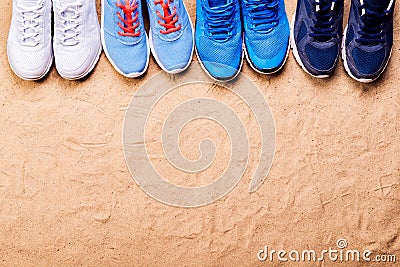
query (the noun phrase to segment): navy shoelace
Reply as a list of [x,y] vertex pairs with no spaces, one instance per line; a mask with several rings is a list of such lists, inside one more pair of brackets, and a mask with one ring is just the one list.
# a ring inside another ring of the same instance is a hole
[[356,39],[357,42],[366,45],[375,45],[380,44],[385,42],[384,35],[384,25],[385,17],[390,14],[390,6],[385,10],[374,10],[370,7],[364,3],[360,6],[361,22],[362,20],[361,30],[357,32],[361,37]]
[[206,12],[208,31],[210,37],[218,41],[222,41],[227,39],[234,34],[233,33],[235,26],[234,13],[235,15],[235,5],[233,2],[229,2],[223,5],[214,7],[210,7],[204,6]]
[[245,0],[244,2],[252,25],[254,30],[260,32],[264,33],[269,31],[276,26],[279,22],[278,18],[279,6],[279,0],[260,1],[254,0]]
[[315,19],[313,19],[314,26],[311,27],[312,33],[309,35],[318,41],[324,42],[328,41],[334,37],[335,37],[335,31],[334,27],[335,22],[334,17],[334,12],[337,0],[327,1],[316,0],[313,4],[315,11]]

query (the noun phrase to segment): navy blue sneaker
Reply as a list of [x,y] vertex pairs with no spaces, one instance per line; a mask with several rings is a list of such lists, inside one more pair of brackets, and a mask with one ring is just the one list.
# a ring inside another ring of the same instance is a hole
[[371,82],[379,78],[384,71],[389,61],[391,54],[393,42],[393,16],[395,0],[352,0],[351,9],[348,24],[345,31],[342,54],[345,68],[349,75],[356,80],[362,82]]
[[196,7],[196,22],[195,39],[197,56],[202,67],[213,79],[225,81],[231,80],[236,77],[240,70],[243,60],[243,50],[242,29],[240,15],[240,5],[238,0],[197,0]]
[[245,49],[248,62],[253,69],[259,72],[268,74],[279,71],[283,66],[286,60],[289,50],[289,38],[290,32],[288,19],[286,14],[284,0],[241,0],[242,14],[243,18],[244,36]]
[[291,44],[296,60],[305,71],[311,75],[318,78],[325,78],[330,76],[335,69],[339,59],[342,35],[344,2],[343,0],[298,0],[296,12],[292,21]]

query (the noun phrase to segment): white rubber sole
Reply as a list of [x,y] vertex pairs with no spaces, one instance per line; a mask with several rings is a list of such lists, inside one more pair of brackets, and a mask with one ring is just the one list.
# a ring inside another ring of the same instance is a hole
[[388,61],[387,60],[386,64],[382,70],[376,78],[372,79],[368,79],[358,78],[356,77],[352,74],[348,65],[346,50],[346,45],[345,47],[347,37],[347,33],[348,25],[346,25],[344,32],[344,34],[342,40],[342,49],[341,53],[344,67],[348,75],[355,80],[362,83],[369,83],[373,82],[378,79],[379,79],[383,72],[385,71],[391,57],[392,53],[392,49],[391,49]]
[[[193,57],[194,45],[194,28],[190,17],[188,14],[189,22],[190,26],[192,30],[192,38],[193,42],[191,50],[191,54],[190,58],[187,63],[183,68],[171,70],[166,69],[159,59],[156,53],[153,45],[152,36],[152,31],[150,27],[149,33],[149,37],[150,49],[153,56],[155,60],[162,70],[168,73],[169,74],[176,74],[180,73],[184,71],[188,68],[191,63]],[[188,13],[185,5],[183,5],[186,12]]]
[[307,70],[302,62],[300,57],[298,51],[295,41],[294,32],[294,25],[295,21],[296,11],[295,11],[290,24],[291,24],[290,29],[291,27],[290,34],[290,45],[292,49],[294,57],[295,58],[297,62],[306,73],[315,78],[322,79],[330,77],[330,75],[315,75],[311,73]]
[[246,46],[244,40],[243,42],[244,54],[245,52],[246,59],[251,68],[258,73],[268,75],[276,73],[282,70],[287,61],[290,51],[290,37],[289,39],[289,43],[285,57],[285,58],[281,66],[277,69],[273,71],[269,72],[265,72],[261,71],[254,66],[249,57]]
[[102,0],[101,3],[101,12],[102,10],[101,19],[101,41],[105,55],[115,70],[120,74],[128,78],[134,78],[138,77],[142,75],[147,71],[149,63],[150,53],[149,40],[146,33],[144,34],[146,38],[147,50],[147,56],[146,54],[147,59],[145,67],[143,71],[139,72],[128,73],[128,74],[119,69],[119,68],[112,59],[107,49],[106,42],[105,44],[104,29],[104,13],[105,15],[104,8],[105,6],[104,1],[106,0]]

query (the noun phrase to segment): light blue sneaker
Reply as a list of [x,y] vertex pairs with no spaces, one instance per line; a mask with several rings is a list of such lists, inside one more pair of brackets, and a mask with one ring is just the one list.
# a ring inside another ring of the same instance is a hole
[[258,72],[269,74],[279,71],[283,66],[286,61],[289,51],[289,41],[290,31],[288,19],[286,14],[284,0],[241,0],[244,30],[244,38],[247,60],[252,68]]
[[147,4],[150,18],[150,25],[149,40],[152,53],[156,61],[161,68],[168,73],[175,74],[184,71],[191,63],[194,46],[193,35],[193,30],[190,18],[183,2],[183,0],[147,0]]
[[197,0],[196,7],[196,30],[195,37],[197,56],[203,68],[213,79],[226,81],[234,79],[239,72],[243,61],[242,36],[242,30],[240,14],[240,6],[239,1],[233,0]]
[[150,51],[144,26],[143,21],[141,4],[141,0],[102,0],[102,14],[101,18],[103,48],[107,57],[115,69],[121,74],[131,78],[140,76],[147,70]]

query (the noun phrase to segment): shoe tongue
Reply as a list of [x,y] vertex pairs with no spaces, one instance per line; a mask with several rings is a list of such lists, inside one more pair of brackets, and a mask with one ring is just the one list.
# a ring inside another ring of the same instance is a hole
[[[324,8],[328,6],[330,7],[332,6],[332,2],[334,1],[331,0],[315,0],[315,3],[319,6],[319,10],[324,9],[326,9]],[[318,7],[317,10],[318,12]]]
[[333,1],[331,0],[318,0],[320,1],[316,0],[315,1],[316,3],[322,5],[326,5],[327,4],[331,5]]
[[216,7],[225,5],[231,0],[208,0],[208,3],[210,7]]
[[[79,2],[75,0],[58,0],[56,1],[60,4],[58,5],[65,6],[71,4],[75,4]],[[125,1],[126,0],[121,0],[121,3],[124,3]],[[55,1],[53,0],[53,4]]]
[[65,5],[70,3],[75,1],[67,0],[58,0],[58,1],[61,5]]
[[42,2],[44,1],[42,0],[24,0],[23,3],[28,6],[34,4],[38,5]]
[[25,5],[27,7],[40,7],[42,2],[44,1],[42,0],[25,0],[23,1],[23,5]]
[[364,1],[368,7],[371,7],[375,9],[384,10],[389,6],[390,0],[364,0]]
[[65,5],[69,3],[70,2],[72,1],[64,0],[59,0],[57,1],[59,5]]

